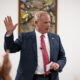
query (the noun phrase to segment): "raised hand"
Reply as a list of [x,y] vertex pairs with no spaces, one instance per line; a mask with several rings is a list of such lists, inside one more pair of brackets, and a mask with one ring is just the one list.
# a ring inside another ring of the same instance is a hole
[[12,20],[11,16],[7,16],[7,18],[6,16],[4,22],[6,29],[6,30],[8,34],[12,34],[15,29],[17,25],[17,24],[14,25],[12,21]]

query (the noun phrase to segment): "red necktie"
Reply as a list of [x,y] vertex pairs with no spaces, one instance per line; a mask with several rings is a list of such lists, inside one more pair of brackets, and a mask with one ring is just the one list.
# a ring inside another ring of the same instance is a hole
[[46,69],[46,65],[49,64],[49,60],[48,53],[46,49],[45,41],[44,40],[45,36],[43,35],[41,35],[41,43],[42,53],[44,66],[44,72],[46,73],[47,72]]

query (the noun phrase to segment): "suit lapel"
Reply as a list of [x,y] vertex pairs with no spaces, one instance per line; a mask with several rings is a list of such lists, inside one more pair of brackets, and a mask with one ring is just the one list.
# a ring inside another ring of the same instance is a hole
[[54,53],[54,49],[53,51],[54,47],[54,39],[56,39],[52,36],[51,35],[49,32],[48,34],[50,46],[50,61],[52,61],[54,56],[53,57]]

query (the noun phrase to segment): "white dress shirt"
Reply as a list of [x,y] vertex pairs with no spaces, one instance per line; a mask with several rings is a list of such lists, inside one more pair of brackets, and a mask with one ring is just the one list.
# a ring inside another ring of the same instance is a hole
[[[43,59],[41,48],[41,41],[40,43],[41,39],[40,37],[42,34],[36,30],[35,31],[36,35],[37,47],[37,57],[38,63],[37,64],[37,68],[35,72],[35,74],[44,74],[44,70]],[[45,36],[44,41],[45,39],[46,48],[48,53],[49,59],[50,61],[50,46],[49,42],[48,35],[46,32],[44,35]]]

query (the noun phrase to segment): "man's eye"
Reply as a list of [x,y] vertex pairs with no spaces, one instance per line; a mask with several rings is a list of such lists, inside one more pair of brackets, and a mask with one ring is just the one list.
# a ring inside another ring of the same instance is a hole
[[50,23],[51,25],[51,22],[44,22],[45,24]]

